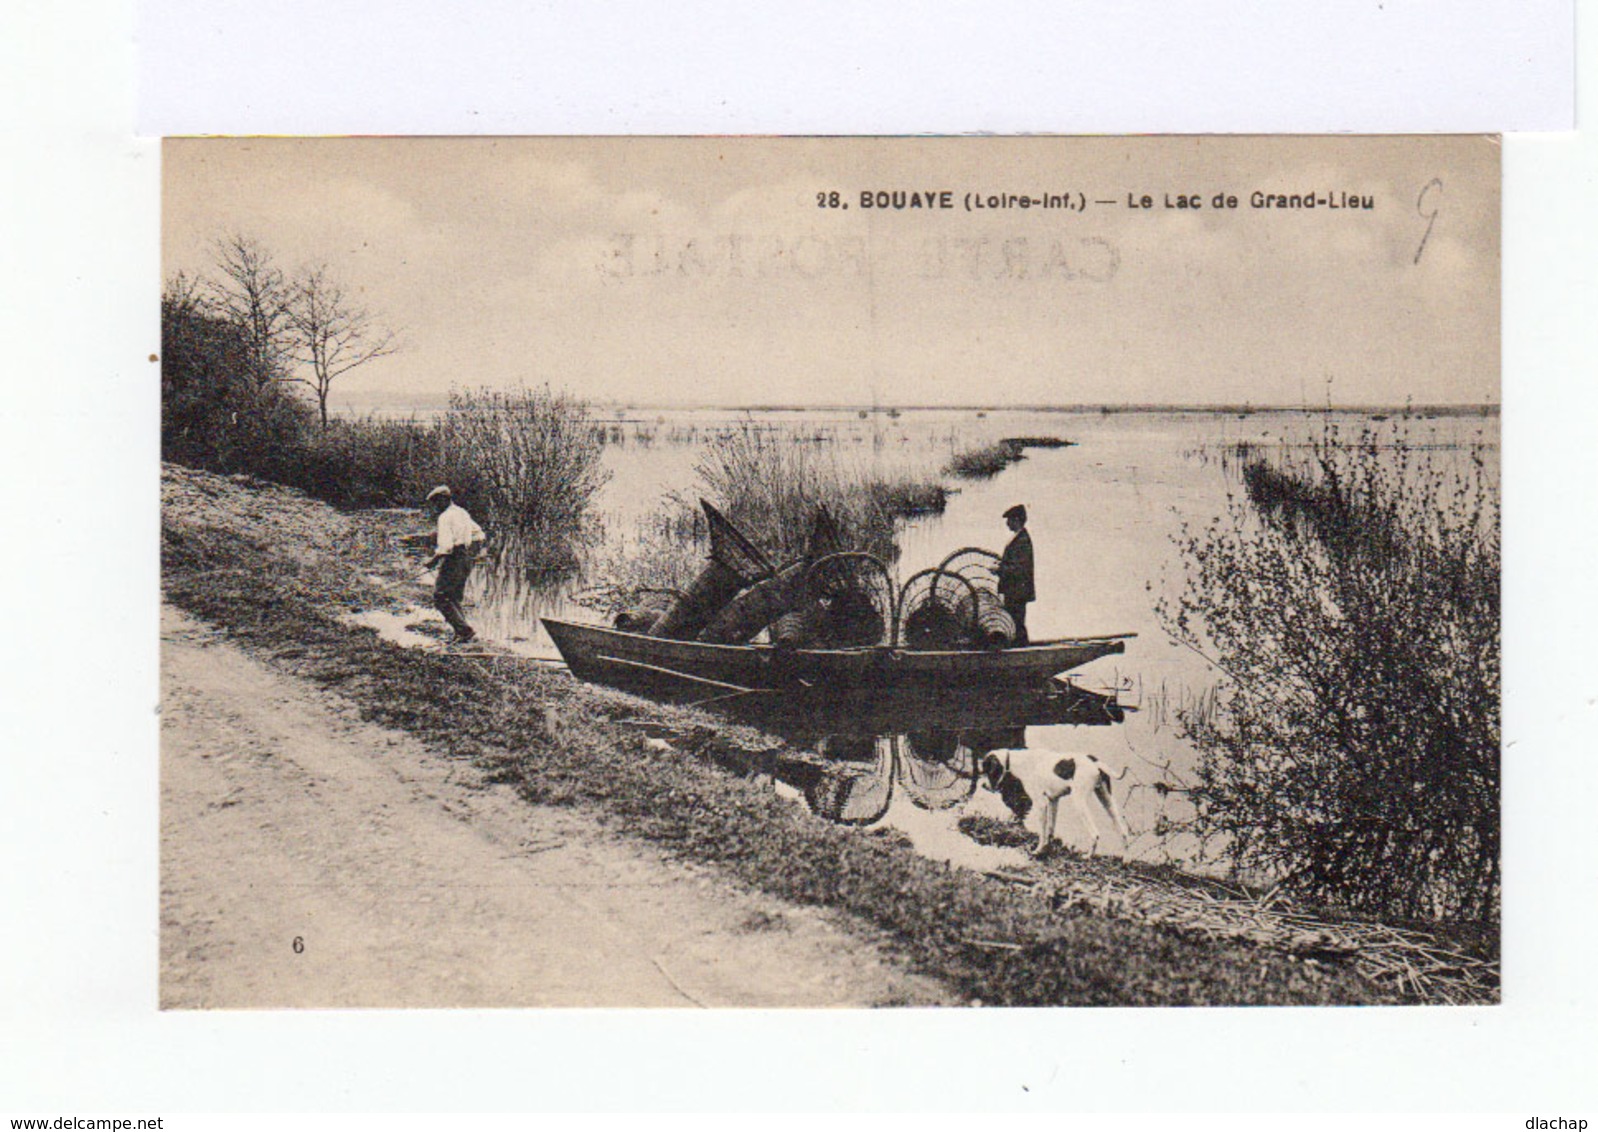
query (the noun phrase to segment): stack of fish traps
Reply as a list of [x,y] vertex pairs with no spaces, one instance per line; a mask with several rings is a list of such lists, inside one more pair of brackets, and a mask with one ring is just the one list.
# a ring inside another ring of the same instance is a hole
[[887,567],[875,556],[859,552],[841,552],[822,557],[808,566],[801,603],[782,621],[772,626],[772,642],[780,646],[835,649],[869,647],[887,643],[892,625],[893,587]]
[[905,585],[899,600],[899,638],[907,648],[921,650],[1003,648],[1015,642],[1015,626],[996,591],[998,555],[975,547],[958,550],[937,567],[916,573]]
[[839,534],[835,523],[825,506],[817,510],[801,556],[764,575],[734,597],[699,635],[698,639],[709,643],[744,644],[754,639],[761,631],[771,629],[806,606],[808,575],[816,560],[838,552]]
[[893,590],[886,567],[871,555],[839,551],[839,530],[825,507],[818,507],[803,555],[777,567],[710,502],[701,500],[710,536],[710,554],[703,570],[684,591],[653,591],[615,616],[615,628],[659,637],[734,645],[748,644],[765,630],[774,644],[786,647],[829,648],[861,647],[884,643],[892,626]]
[[760,550],[707,501],[702,500],[701,505],[707,518],[710,540],[710,555],[703,570],[678,599],[648,630],[650,635],[685,640],[695,639],[740,592],[773,574],[772,566]]
[[710,555],[700,575],[683,591],[656,591],[615,617],[615,628],[659,637],[732,645],[747,645],[763,632],[780,648],[847,649],[893,644],[915,650],[954,650],[1007,647],[1015,641],[1015,626],[996,591],[997,554],[978,548],[965,548],[896,588],[887,565],[871,554],[839,550],[839,530],[825,507],[818,507],[803,555],[777,567],[711,503],[701,500],[710,533]]

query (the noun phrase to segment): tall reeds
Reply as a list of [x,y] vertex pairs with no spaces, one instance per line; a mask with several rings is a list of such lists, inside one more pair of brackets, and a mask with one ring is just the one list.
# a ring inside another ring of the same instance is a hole
[[942,511],[947,495],[935,481],[924,480],[903,469],[886,472],[843,458],[830,447],[792,442],[791,438],[746,423],[709,444],[694,467],[700,488],[735,522],[778,559],[801,553],[817,505],[825,505],[835,518],[845,547],[868,551],[888,561],[896,556],[895,523],[908,515]]
[[1214,711],[1183,715],[1184,729],[1199,750],[1196,828],[1240,868],[1259,871],[1308,896],[1391,915],[1472,920],[1496,920],[1500,888],[1500,563],[1499,498],[1495,476],[1479,451],[1438,457],[1396,439],[1368,433],[1346,444],[1330,429],[1303,453],[1246,465],[1243,498],[1234,498],[1227,516],[1198,531],[1183,531],[1186,589],[1160,609],[1167,631],[1213,660],[1226,676]]
[[996,442],[957,452],[950,459],[943,469],[947,474],[966,479],[984,479],[993,477],[1010,465],[1024,459],[1026,448],[1060,448],[1073,446],[1073,442],[1058,437],[1042,436],[1007,437]]
[[596,535],[591,525],[584,525],[591,501],[609,477],[600,465],[602,446],[590,426],[585,403],[544,387],[539,389],[452,391],[448,412],[435,424],[438,450],[437,476],[491,533],[490,551],[498,564],[514,566],[533,576],[569,573],[578,566],[578,550]]
[[705,438],[702,452],[695,464],[694,489],[669,495],[626,554],[594,572],[612,589],[631,590],[653,586],[679,587],[700,570],[708,536],[697,500],[707,497],[775,561],[788,560],[802,553],[818,505],[825,505],[837,523],[842,545],[892,561],[897,556],[896,533],[898,521],[918,515],[939,513],[946,507],[948,491],[935,479],[905,467],[884,468],[828,443],[814,443],[809,434],[794,435],[746,421]]

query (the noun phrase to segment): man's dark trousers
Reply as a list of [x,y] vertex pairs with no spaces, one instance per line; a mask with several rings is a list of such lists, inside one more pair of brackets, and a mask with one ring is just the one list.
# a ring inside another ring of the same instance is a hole
[[1015,626],[1015,646],[1023,646],[1029,644],[1029,639],[1026,622],[1027,601],[1004,600],[1003,608],[1011,617]]
[[475,636],[475,632],[465,620],[461,607],[465,594],[466,585],[476,557],[474,547],[457,547],[446,556],[438,571],[434,591],[434,605],[455,631],[458,639],[465,640]]

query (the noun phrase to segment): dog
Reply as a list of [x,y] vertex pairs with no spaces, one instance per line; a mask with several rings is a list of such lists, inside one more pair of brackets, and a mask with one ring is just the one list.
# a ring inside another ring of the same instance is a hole
[[1024,748],[991,750],[980,760],[980,771],[990,789],[998,793],[1005,804],[1023,824],[1033,807],[1040,809],[1038,845],[1031,851],[1034,857],[1041,856],[1055,838],[1060,799],[1071,794],[1080,807],[1083,819],[1094,837],[1088,855],[1096,853],[1100,832],[1091,814],[1090,796],[1117,827],[1124,847],[1132,837],[1113,791],[1113,783],[1126,776],[1127,767],[1113,777],[1093,755]]

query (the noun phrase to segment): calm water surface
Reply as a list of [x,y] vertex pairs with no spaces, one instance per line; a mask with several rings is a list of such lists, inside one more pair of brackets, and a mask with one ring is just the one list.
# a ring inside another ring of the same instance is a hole
[[[1207,662],[1170,639],[1159,627],[1155,603],[1180,591],[1182,572],[1175,536],[1185,523],[1199,529],[1224,514],[1237,469],[1231,445],[1300,446],[1330,424],[1350,439],[1364,428],[1403,429],[1410,443],[1450,454],[1483,445],[1495,475],[1499,418],[1462,415],[1377,422],[1365,414],[1062,413],[922,410],[860,419],[856,412],[772,412],[735,416],[721,410],[637,414],[614,423],[604,459],[613,477],[596,502],[605,535],[595,559],[635,546],[639,531],[671,491],[695,497],[694,462],[715,434],[750,423],[791,442],[819,445],[843,460],[888,471],[936,472],[952,453],[1011,436],[1053,436],[1076,442],[1070,448],[1029,450],[1027,458],[987,481],[961,481],[944,515],[911,521],[901,532],[900,580],[968,545],[1000,550],[1008,537],[1001,513],[1013,503],[1025,503],[1036,554],[1038,599],[1028,613],[1033,639],[1135,632],[1123,655],[1101,659],[1072,674],[1071,682],[1087,691],[1113,694],[1127,710],[1122,722],[1100,726],[1016,716],[1026,746],[1088,753],[1130,773],[1118,784],[1135,838],[1126,856],[1154,860],[1192,858],[1193,845],[1152,833],[1159,814],[1182,817],[1180,794],[1163,796],[1151,787],[1158,781],[1180,786],[1196,757],[1176,734],[1174,712],[1203,698],[1217,678]],[[979,867],[1020,859],[1020,850],[979,846],[956,828],[964,815],[1006,816],[998,798],[972,783],[960,718],[941,728],[863,733],[844,713],[831,732],[824,718],[787,732],[856,782],[848,786],[780,785],[836,820],[896,826],[926,854]],[[591,580],[487,602],[479,584],[476,618],[491,635],[535,655],[556,655],[536,617],[599,621],[601,616],[572,602],[570,595]],[[1073,808],[1061,810],[1061,837],[1079,847],[1088,841]],[[1116,835],[1107,830],[1100,851],[1119,851]]]

